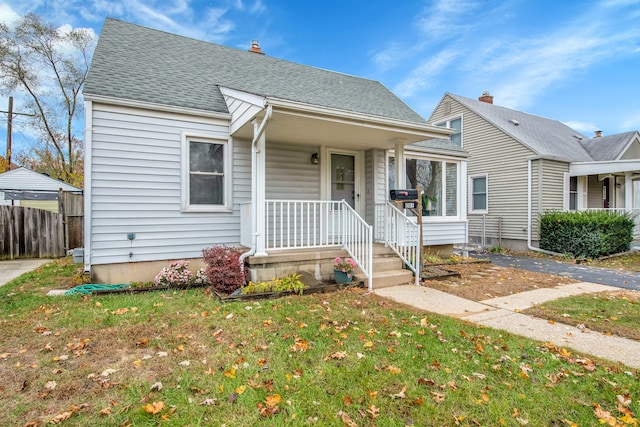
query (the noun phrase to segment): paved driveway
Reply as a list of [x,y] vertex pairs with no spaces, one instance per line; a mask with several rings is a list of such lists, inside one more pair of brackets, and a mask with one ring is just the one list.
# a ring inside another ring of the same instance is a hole
[[20,276],[25,273],[29,272],[52,260],[49,259],[18,259],[16,260],[10,260],[0,261],[0,286],[4,285],[10,281]]
[[572,278],[581,281],[606,285],[633,290],[640,290],[640,273],[618,270],[592,267],[584,265],[561,262],[542,258],[532,258],[521,256],[513,256],[501,254],[485,253],[470,253],[470,256],[477,258],[489,258],[491,262],[499,266],[513,268],[517,268],[526,270],[558,275]]

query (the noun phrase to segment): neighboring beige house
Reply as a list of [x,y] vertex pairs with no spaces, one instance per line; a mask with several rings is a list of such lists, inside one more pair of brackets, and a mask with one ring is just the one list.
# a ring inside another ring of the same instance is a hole
[[446,92],[428,120],[433,125],[453,128],[455,132],[450,139],[469,153],[468,166],[468,191],[467,210],[470,242],[521,250],[538,247],[538,221],[540,213],[549,210],[613,209],[630,211],[640,206],[640,136],[637,131],[605,136],[599,131],[590,139],[559,121],[517,111],[493,104],[493,97],[485,92],[476,100]]
[[0,205],[29,207],[47,210],[58,213],[58,191],[61,189],[65,191],[77,193],[82,193],[82,189],[76,187],[44,174],[39,173],[23,167],[17,167],[0,174]]
[[[441,250],[466,241],[466,152],[448,140],[451,130],[431,125],[379,82],[285,61],[262,53],[256,41],[248,51],[229,48],[107,18],[101,33],[84,90],[86,131],[85,179],[85,267],[96,281],[107,283],[149,280],[172,259],[199,260],[202,249],[214,245],[245,246],[253,281],[303,270],[325,281],[333,274],[332,257],[343,253],[355,258],[369,287],[413,281],[402,263],[418,270],[419,253],[416,220],[389,203],[390,178],[397,189],[415,184],[418,168],[421,181],[438,201],[425,216],[424,242]],[[387,250],[392,250],[392,260],[377,258]]]

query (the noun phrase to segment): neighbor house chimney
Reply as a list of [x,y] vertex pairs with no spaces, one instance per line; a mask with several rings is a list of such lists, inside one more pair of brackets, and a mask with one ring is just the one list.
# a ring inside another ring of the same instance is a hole
[[601,130],[597,130],[593,132],[595,133],[595,138],[600,138],[602,136],[602,132]]
[[491,104],[493,104],[493,97],[488,91],[484,91],[480,97],[478,99],[479,101]]
[[251,49],[250,47],[249,51],[252,52],[265,55],[265,53],[261,51],[258,40],[252,40],[251,45]]

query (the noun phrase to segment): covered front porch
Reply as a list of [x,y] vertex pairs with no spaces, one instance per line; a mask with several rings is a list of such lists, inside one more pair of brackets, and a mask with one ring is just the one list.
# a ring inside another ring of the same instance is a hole
[[[402,259],[397,268],[403,271],[406,263],[417,274],[420,257],[416,221],[387,203],[387,151],[392,150],[398,153],[394,176],[405,177],[404,149],[407,144],[437,138],[448,138],[451,130],[426,124],[305,105],[283,100],[266,98],[225,89],[225,97],[233,114],[231,130],[234,140],[251,141],[251,199],[241,205],[241,243],[251,249],[244,255],[255,265],[266,264],[266,260],[295,252],[319,259],[330,259],[326,254],[336,250],[354,259],[369,288],[373,287],[374,272],[379,266],[374,259],[374,241],[380,241]],[[330,264],[324,261],[314,274],[328,278]],[[406,184],[399,179],[398,186]],[[262,272],[268,275],[276,270]]]
[[627,212],[633,214],[636,224],[634,235],[635,239],[640,239],[640,160],[619,160],[618,161],[571,163],[570,170],[568,204],[567,209],[572,210],[602,210],[620,212]]

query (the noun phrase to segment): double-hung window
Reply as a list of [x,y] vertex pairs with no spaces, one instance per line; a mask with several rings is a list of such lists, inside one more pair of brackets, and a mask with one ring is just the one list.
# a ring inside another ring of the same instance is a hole
[[488,213],[488,176],[485,174],[481,175],[469,176],[469,212],[473,214],[484,214]]
[[224,140],[201,138],[185,137],[183,144],[183,169],[182,202],[184,210],[193,211],[228,211],[230,205],[229,182],[230,176],[229,145],[228,141]]
[[443,127],[451,128],[455,130],[455,133],[450,136],[452,142],[461,147],[462,147],[462,117],[458,117],[436,123],[436,126]]

